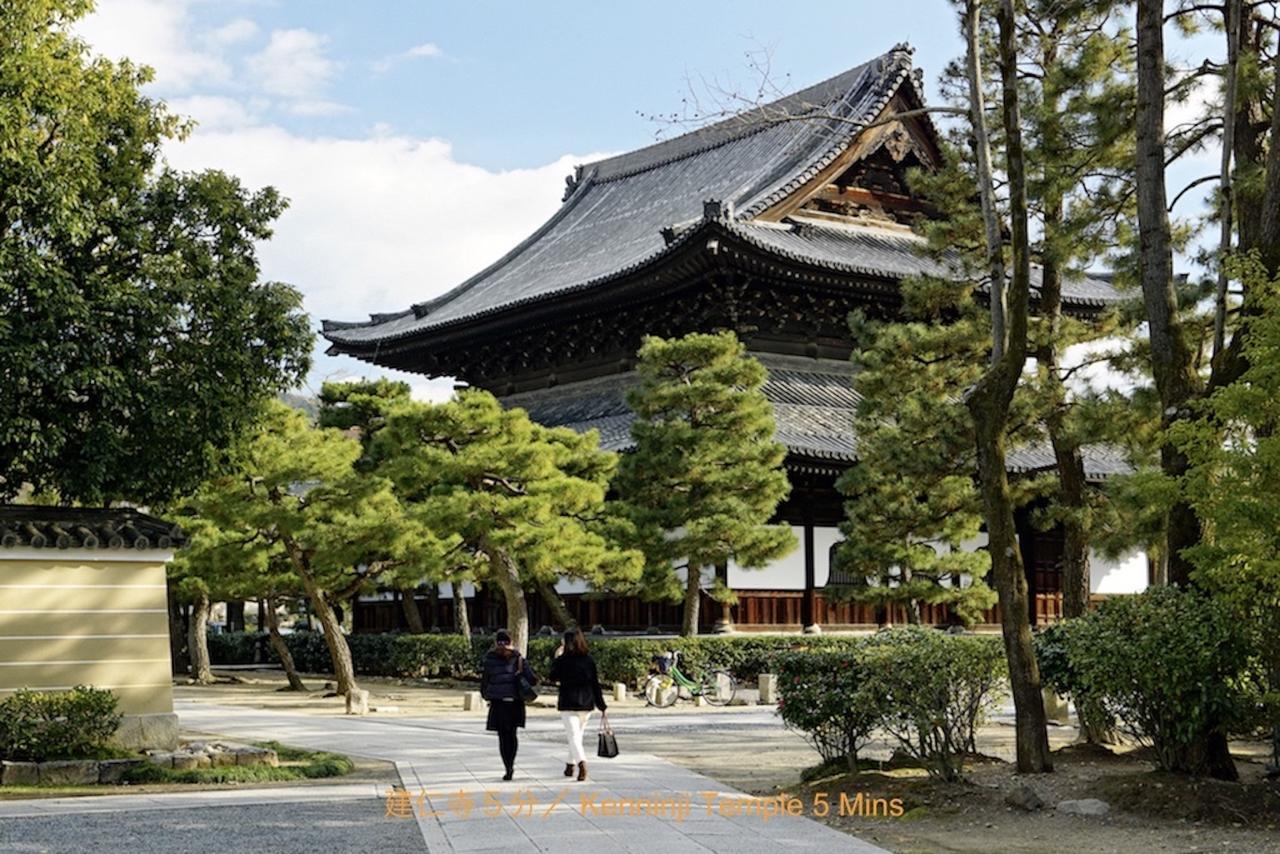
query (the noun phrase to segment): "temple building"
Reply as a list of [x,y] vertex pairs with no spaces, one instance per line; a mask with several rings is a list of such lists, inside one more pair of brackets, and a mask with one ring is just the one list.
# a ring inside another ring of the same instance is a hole
[[[449,376],[490,391],[544,424],[599,431],[604,448],[626,451],[633,417],[625,403],[642,337],[731,328],[769,369],[765,393],[772,403],[793,489],[777,517],[795,527],[800,549],[761,571],[729,567],[727,582],[739,596],[732,619],[740,629],[865,626],[876,622],[872,607],[824,601],[843,506],[834,479],[856,460],[852,427],[855,403],[846,315],[857,306],[873,316],[891,316],[900,304],[900,282],[915,274],[950,275],[950,265],[924,255],[911,223],[931,213],[908,185],[908,169],[933,169],[941,162],[937,133],[925,113],[920,71],[912,68],[910,48],[902,45],[860,66],[774,103],[636,151],[581,166],[568,180],[562,207],[549,221],[492,265],[439,297],[362,322],[324,322],[330,349],[378,365],[436,377]],[[679,625],[679,606],[597,594],[565,582],[560,592],[581,623],[620,630]],[[1060,532],[1035,530],[1024,516],[1018,521],[1036,621],[1060,615]],[[1133,592],[1148,582],[1144,555],[1118,560],[1095,559],[1092,584],[1097,592]],[[1063,283],[1064,311],[1087,321],[1118,298],[1108,282],[1080,276]],[[370,601],[357,610],[357,629],[392,629],[400,609],[392,601]],[[1010,454],[1010,472],[1024,474],[1052,468],[1052,454],[1029,450]],[[1089,454],[1089,477],[1099,480],[1120,469],[1120,462],[1101,452]],[[498,603],[481,596],[472,619],[478,625],[496,625]],[[704,631],[721,615],[718,605],[701,608]],[[532,625],[551,622],[532,596]],[[947,622],[945,610],[924,608],[926,620]]]

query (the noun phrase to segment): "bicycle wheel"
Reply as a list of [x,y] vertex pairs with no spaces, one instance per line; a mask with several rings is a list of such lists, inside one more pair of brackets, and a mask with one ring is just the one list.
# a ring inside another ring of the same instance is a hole
[[644,695],[648,705],[663,708],[672,707],[678,698],[679,692],[679,687],[670,675],[656,674],[648,679],[644,686]]
[[724,670],[715,670],[703,678],[701,686],[702,695],[709,704],[717,706],[727,705],[734,697],[736,693],[736,685],[735,681],[729,672]]

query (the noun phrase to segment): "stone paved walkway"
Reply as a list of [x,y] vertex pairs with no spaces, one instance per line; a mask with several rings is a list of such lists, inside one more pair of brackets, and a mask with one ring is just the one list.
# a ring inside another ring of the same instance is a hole
[[[589,759],[590,780],[581,783],[563,778],[564,750],[561,743],[546,737],[559,730],[559,719],[531,716],[522,740],[514,780],[502,783],[495,735],[484,731],[483,715],[452,719],[329,718],[240,709],[232,711],[186,703],[179,709],[184,727],[246,740],[272,738],[288,743],[395,761],[416,814],[420,792],[427,815],[416,816],[429,852],[573,852],[613,850],[635,852],[736,852],[820,851],[868,854],[882,850],[805,817],[732,815],[718,806],[743,803],[746,796],[713,780],[655,756],[629,753],[626,748],[627,717],[611,717],[622,752],[613,760]],[[664,814],[610,814],[612,806],[625,799],[647,805],[661,803]],[[683,820],[671,817],[669,810],[688,804]],[[384,816],[379,821],[404,821]],[[708,811],[709,798],[717,805]]]
[[[775,854],[780,851],[877,852],[881,849],[804,817],[760,815],[760,806],[738,791],[659,757],[627,751],[627,727],[648,728],[657,722],[611,715],[622,753],[613,760],[589,759],[590,780],[580,783],[563,777],[564,751],[558,718],[531,715],[522,737],[514,781],[502,782],[495,735],[484,731],[484,715],[455,718],[324,717],[181,702],[178,709],[184,730],[213,733],[240,740],[275,739],[288,744],[395,762],[406,788],[403,796],[381,791],[370,797],[370,784],[138,796],[115,796],[0,803],[0,819],[22,816],[65,816],[104,811],[232,807],[324,801],[344,802],[348,818],[359,803],[366,807],[370,850],[396,825],[396,831],[416,821],[428,852],[547,852],[622,851],[646,853],[721,852]],[[588,754],[593,754],[595,722],[593,718]]]

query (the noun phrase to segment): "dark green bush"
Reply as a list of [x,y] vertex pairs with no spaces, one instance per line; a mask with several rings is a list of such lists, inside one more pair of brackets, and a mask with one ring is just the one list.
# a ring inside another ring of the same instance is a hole
[[863,665],[864,689],[869,694],[861,700],[881,709],[879,727],[890,733],[906,753],[922,763],[931,775],[949,781],[960,779],[965,755],[975,750],[976,728],[993,704],[1007,673],[1004,652],[997,638],[972,635],[951,636],[932,629],[906,628],[886,631],[869,638],[858,655]]
[[117,710],[118,699],[111,691],[76,685],[72,690],[63,692],[41,692],[21,689],[0,703],[0,758],[17,761],[38,761],[91,757],[106,750],[108,742],[118,728],[121,718]]
[[880,709],[872,702],[872,694],[866,688],[863,666],[855,649],[851,648],[841,652],[817,651],[785,653],[777,658],[779,690],[778,713],[787,726],[804,734],[826,763],[841,759],[846,760],[849,770],[856,771],[858,752],[879,720]]
[[[256,663],[257,650],[260,643],[266,644],[266,632],[228,632],[218,633],[210,632],[208,636],[208,647],[211,663],[215,665],[243,665]],[[264,647],[270,656],[270,647]]]
[[1099,702],[1120,727],[1151,748],[1160,769],[1196,774],[1209,771],[1206,749],[1210,738],[1224,738],[1231,729],[1245,725],[1255,707],[1257,678],[1246,626],[1241,625],[1227,604],[1199,592],[1159,586],[1139,595],[1112,598],[1082,617],[1066,622],[1063,628],[1072,683]]

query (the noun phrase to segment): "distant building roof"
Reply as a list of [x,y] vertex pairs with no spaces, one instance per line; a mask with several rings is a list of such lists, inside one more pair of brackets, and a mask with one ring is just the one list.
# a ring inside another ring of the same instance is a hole
[[[755,353],[769,371],[763,391],[774,412],[777,439],[796,457],[847,466],[857,461],[856,440],[853,430],[854,413],[860,399],[852,384],[853,365],[841,362]],[[602,448],[620,452],[630,450],[634,445],[630,431],[635,416],[626,403],[627,392],[638,382],[635,373],[625,373],[544,389],[518,393],[502,398],[504,406],[524,408],[533,420],[548,426],[567,426],[580,433],[598,429]],[[1087,478],[1097,481],[1132,470],[1117,450],[1102,446],[1089,446],[1084,453]],[[1008,450],[1007,465],[1010,472],[1024,474],[1051,470],[1056,464],[1051,449],[1025,446]]]
[[127,508],[68,508],[31,505],[0,505],[0,555],[3,549],[24,548],[66,549],[71,548],[100,549],[168,550],[186,544],[186,539],[180,528],[155,517]]
[[[947,273],[946,266],[920,256],[921,241],[909,234],[817,224],[794,228],[763,225],[754,218],[801,188],[847,150],[858,137],[860,124],[871,122],[900,94],[913,107],[924,103],[908,47],[901,44],[882,56],[781,100],[663,142],[581,167],[570,181],[563,206],[550,220],[498,261],[445,294],[399,312],[372,315],[367,322],[324,321],[323,333],[337,351],[361,352],[374,345],[423,335],[575,292],[597,288],[647,268],[674,253],[712,219],[766,251],[821,268],[890,279],[918,273]],[[1115,298],[1106,282],[1081,278],[1064,283],[1066,304],[1099,305]],[[720,205],[720,216],[707,216],[704,205],[712,200]]]

